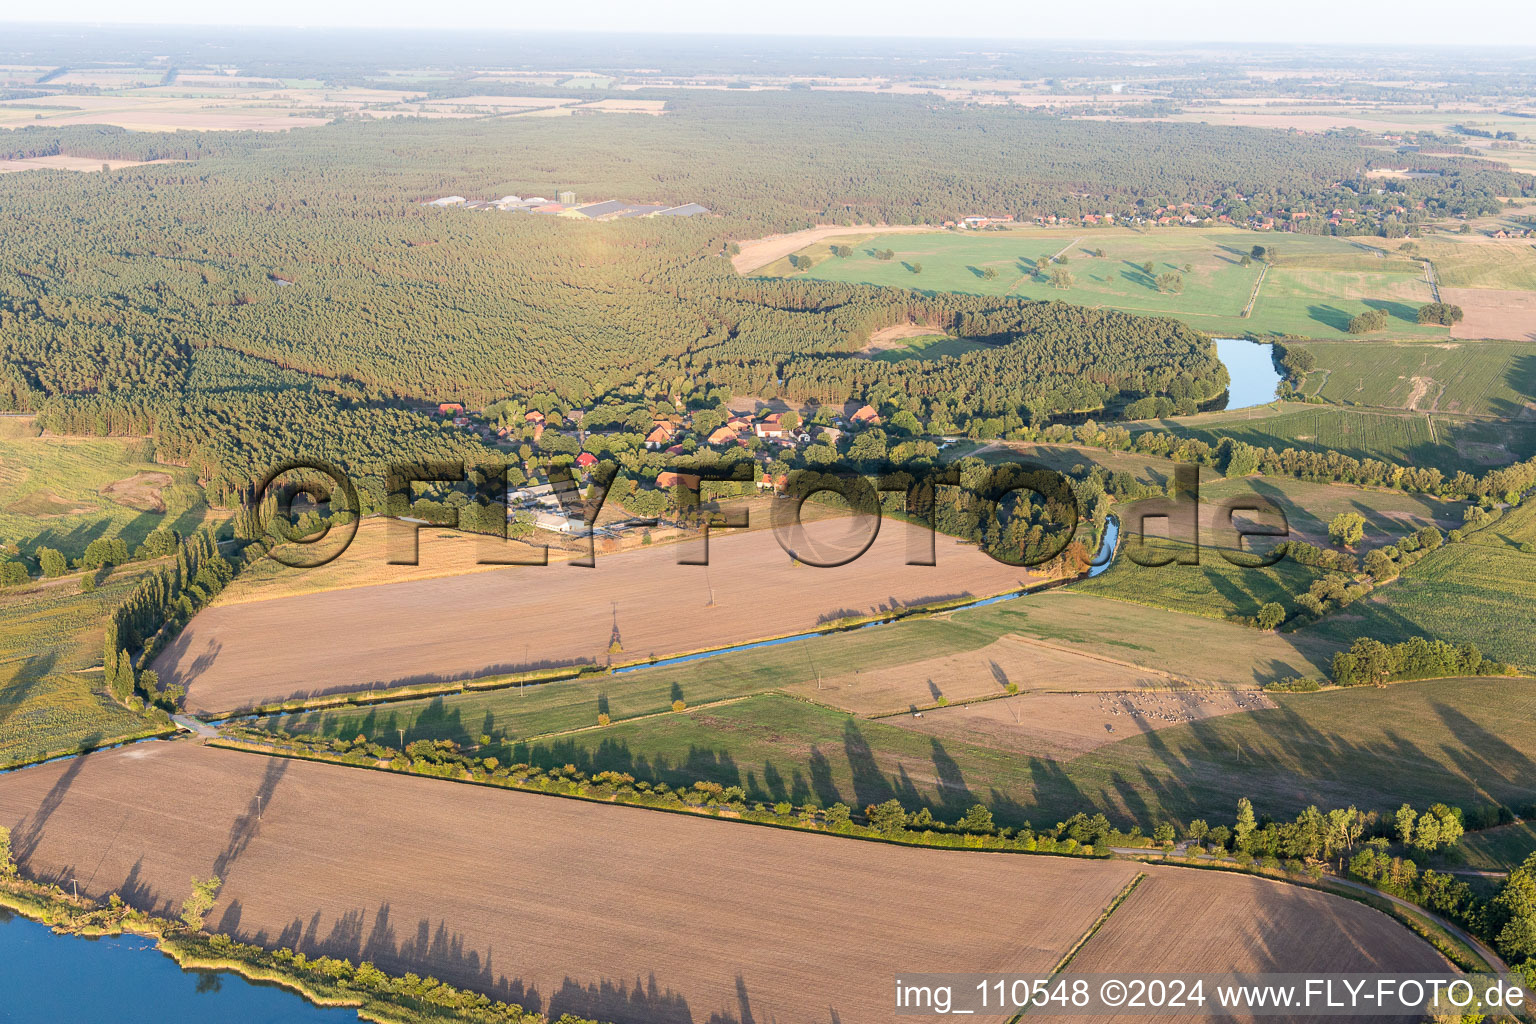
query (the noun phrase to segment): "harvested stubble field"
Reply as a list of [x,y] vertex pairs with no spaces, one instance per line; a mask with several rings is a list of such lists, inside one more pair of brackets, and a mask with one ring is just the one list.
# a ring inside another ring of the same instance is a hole
[[902,665],[873,668],[859,667],[850,672],[819,676],[814,682],[804,681],[785,687],[787,692],[862,715],[882,715],[930,705],[942,698],[952,702],[1002,695],[1011,682],[1022,690],[1065,688],[1084,691],[1107,691],[1170,687],[1179,677],[1116,659],[1093,655],[1010,633],[978,650],[932,657]]
[[1058,761],[1062,761],[1132,736],[1219,716],[1275,707],[1271,701],[1260,692],[1179,690],[1158,692],[1036,693],[923,711],[922,716],[903,715],[884,719],[888,723],[948,741],[961,741]]
[[1536,292],[1479,288],[1441,288],[1441,300],[1462,306],[1465,318],[1451,329],[1452,338],[1481,339],[1505,339],[1528,342],[1536,339]]
[[[1445,971],[1449,966],[1439,954],[1386,915],[1358,903],[1273,880],[1213,871],[1155,866],[1077,954],[1066,971],[1067,975],[1124,972],[1133,964],[1137,973],[1304,972],[1384,972]],[[1157,1021],[1210,1021],[1211,1012],[1157,1014]],[[1146,1021],[1146,1016],[1123,1013],[1097,1018],[1108,1021]],[[1177,929],[1178,941],[1170,941],[1170,929]]]
[[[505,570],[210,608],[196,617],[155,663],[161,679],[188,685],[187,708],[196,713],[238,709],[299,696],[387,685],[492,675],[524,668],[632,662],[820,628],[841,619],[1015,590],[1036,578],[947,538],[937,538],[935,567],[906,565],[908,556],[923,547],[924,530],[888,520],[867,552],[848,564],[828,569],[793,563],[771,530],[715,538],[710,544],[710,566],[677,565],[677,559],[695,545],[653,547],[602,558],[594,569],[563,565],[511,567]],[[850,553],[868,535],[863,522],[848,517],[811,523],[786,543],[799,552]]]
[[[368,517],[358,524],[357,532],[337,558],[315,569],[295,569],[268,557],[251,565],[220,595],[219,604],[228,605],[276,599],[348,588],[392,584],[498,570],[503,567],[487,561],[518,559],[537,560],[546,545],[551,564],[585,557],[590,549],[586,538],[536,530],[525,537],[506,540],[424,524],[417,533],[418,557],[416,565],[391,565],[388,560],[397,549],[390,538],[393,531],[408,526],[382,517]],[[773,500],[753,497],[719,502],[723,514],[746,514],[750,530],[768,529]],[[595,546],[600,555],[643,547],[645,532],[632,530],[613,537],[598,537]],[[648,532],[653,545],[697,541],[697,533],[670,526],[660,526]],[[807,502],[802,511],[803,522],[812,522],[845,514],[817,502]],[[621,506],[611,502],[602,507],[596,524],[601,527],[630,517]],[[718,540],[744,531],[735,530],[713,536]],[[332,542],[328,539],[320,545],[329,553]]]
[[[863,1021],[889,1017],[891,973],[901,965],[932,965],[932,969],[1047,971],[1085,932],[1136,871],[1129,863],[901,848],[613,806],[217,750],[178,740],[123,749],[0,777],[0,822],[12,827],[19,859],[29,876],[79,881],[81,892],[100,898],[114,891],[136,906],[171,912],[190,891],[190,878],[216,873],[226,881],[208,925],[241,938],[429,974],[546,1012],[641,1024],[712,1020]],[[1392,943],[1396,937],[1364,934],[1365,943]]]

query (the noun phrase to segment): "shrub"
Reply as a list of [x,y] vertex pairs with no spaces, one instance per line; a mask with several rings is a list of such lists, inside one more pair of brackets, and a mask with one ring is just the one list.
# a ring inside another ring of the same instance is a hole
[[1371,309],[1354,317],[1348,322],[1347,331],[1352,334],[1363,334],[1381,330],[1387,328],[1389,321],[1389,317],[1385,310],[1377,309]]
[[54,578],[64,575],[68,569],[68,563],[63,554],[55,549],[43,547],[38,549],[36,553],[43,575],[49,578]]

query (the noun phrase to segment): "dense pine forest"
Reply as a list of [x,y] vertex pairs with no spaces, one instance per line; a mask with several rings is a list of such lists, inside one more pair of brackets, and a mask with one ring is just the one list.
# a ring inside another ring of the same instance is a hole
[[[34,172],[0,177],[0,408],[44,411],[47,426],[72,433],[151,433],[162,458],[197,467],[213,494],[227,498],[274,461],[302,452],[373,464],[387,453],[442,457],[482,446],[421,412],[447,400],[475,408],[546,393],[570,409],[663,397],[700,409],[740,395],[834,404],[875,400],[914,430],[992,435],[1085,415],[1114,420],[1135,404],[1190,413],[1220,396],[1228,380],[1206,337],[1171,320],[1042,303],[820,282],[742,279],[726,257],[732,240],[821,223],[940,222],[980,210],[1031,214],[1240,194],[1256,204],[1322,197],[1369,166],[1373,152],[1348,139],[1196,125],[1070,121],[1010,108],[951,108],[917,96],[722,91],[668,93],[666,115],[344,122],[290,133],[148,133],[93,127],[16,130],[0,141],[0,156],[51,154],[172,161],[102,173]],[[603,222],[423,207],[438,195],[552,194],[560,187],[588,196],[707,205],[711,216]],[[930,323],[984,344],[958,357],[888,363],[854,357],[873,331],[908,322]],[[1530,184],[1489,170],[1413,184],[1451,202]]]

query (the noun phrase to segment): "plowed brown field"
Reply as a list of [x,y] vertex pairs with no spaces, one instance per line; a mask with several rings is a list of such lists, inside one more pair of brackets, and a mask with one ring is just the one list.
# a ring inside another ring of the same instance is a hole
[[[1400,973],[1446,971],[1450,966],[1433,949],[1383,914],[1356,902],[1276,881],[1221,872],[1154,866],[1131,894],[1070,962],[1069,973],[1244,973],[1369,972]],[[1151,1016],[1126,1014],[1095,1017],[1096,1021],[1210,1021],[1228,1016],[1170,1013]],[[1281,1017],[1248,1018],[1274,1022]]]
[[170,911],[190,893],[190,877],[219,873],[226,883],[208,924],[247,940],[369,960],[394,971],[414,970],[520,1002],[556,1017],[565,1012],[627,1024],[722,1021],[861,1022],[890,1018],[893,979],[900,970],[1049,970],[1083,934],[1137,870],[1128,863],[894,847],[671,814],[223,751],[180,741],[134,746],[0,777],[0,822],[12,827],[23,868],[30,874],[65,881],[98,898],[114,890],[138,906]]
[[[831,569],[793,563],[770,530],[713,536],[708,567],[676,563],[695,543],[660,546],[598,558],[597,567],[530,566],[215,607],[200,613],[154,664],[162,680],[188,685],[187,709],[195,713],[225,711],[301,696],[387,685],[465,678],[527,668],[630,662],[810,630],[836,619],[1013,590],[1034,578],[950,538],[938,537],[935,567],[905,565],[920,529],[897,521],[885,521],[870,549],[851,563]],[[845,518],[807,524],[804,541],[788,541],[793,550],[848,551],[846,542],[867,536],[864,524]]]
[[[388,969],[429,974],[558,1016],[567,1012],[623,1024],[850,1022],[891,1019],[892,978],[904,971],[1049,971],[1142,866],[1121,862],[907,848],[240,753],[173,740],[124,748],[0,776],[0,823],[10,826],[23,870],[99,898],[116,891],[138,907],[171,912],[190,891],[190,877],[218,873],[226,882],[208,925],[246,940],[372,961]],[[1150,866],[1147,878],[1074,958],[1072,971],[1413,970],[1439,967],[1438,956],[1387,917],[1348,901],[1282,884],[1225,873]]]

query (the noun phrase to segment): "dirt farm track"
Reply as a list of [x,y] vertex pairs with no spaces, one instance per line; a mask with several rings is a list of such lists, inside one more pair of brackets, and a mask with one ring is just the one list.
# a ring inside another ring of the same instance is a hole
[[[828,569],[793,563],[770,530],[712,535],[709,566],[676,564],[697,542],[652,547],[599,558],[594,569],[561,564],[528,566],[212,607],[198,615],[154,664],[162,680],[188,686],[186,708],[197,714],[241,709],[288,698],[380,686],[459,679],[530,668],[622,663],[810,630],[841,617],[1001,593],[1032,581],[1026,573],[943,536],[936,538],[935,566],[907,566],[911,543],[927,533],[898,521],[884,521],[870,550],[846,565]],[[792,550],[808,552],[854,551],[867,535],[859,520],[842,518],[806,524],[804,541],[789,540]]]
[[31,876],[68,883],[97,898],[115,891],[137,906],[173,913],[196,877],[219,874],[226,882],[208,926],[241,938],[434,975],[555,1016],[568,1012],[621,1024],[736,1024],[889,1020],[894,971],[1050,971],[1141,869],[1148,876],[1079,954],[1083,970],[1199,961],[1202,970],[1413,970],[1438,968],[1438,956],[1390,919],[1358,904],[1262,879],[1125,862],[906,848],[221,750],[178,740],[147,743],[22,770],[0,778],[0,823],[12,828],[20,866]]

